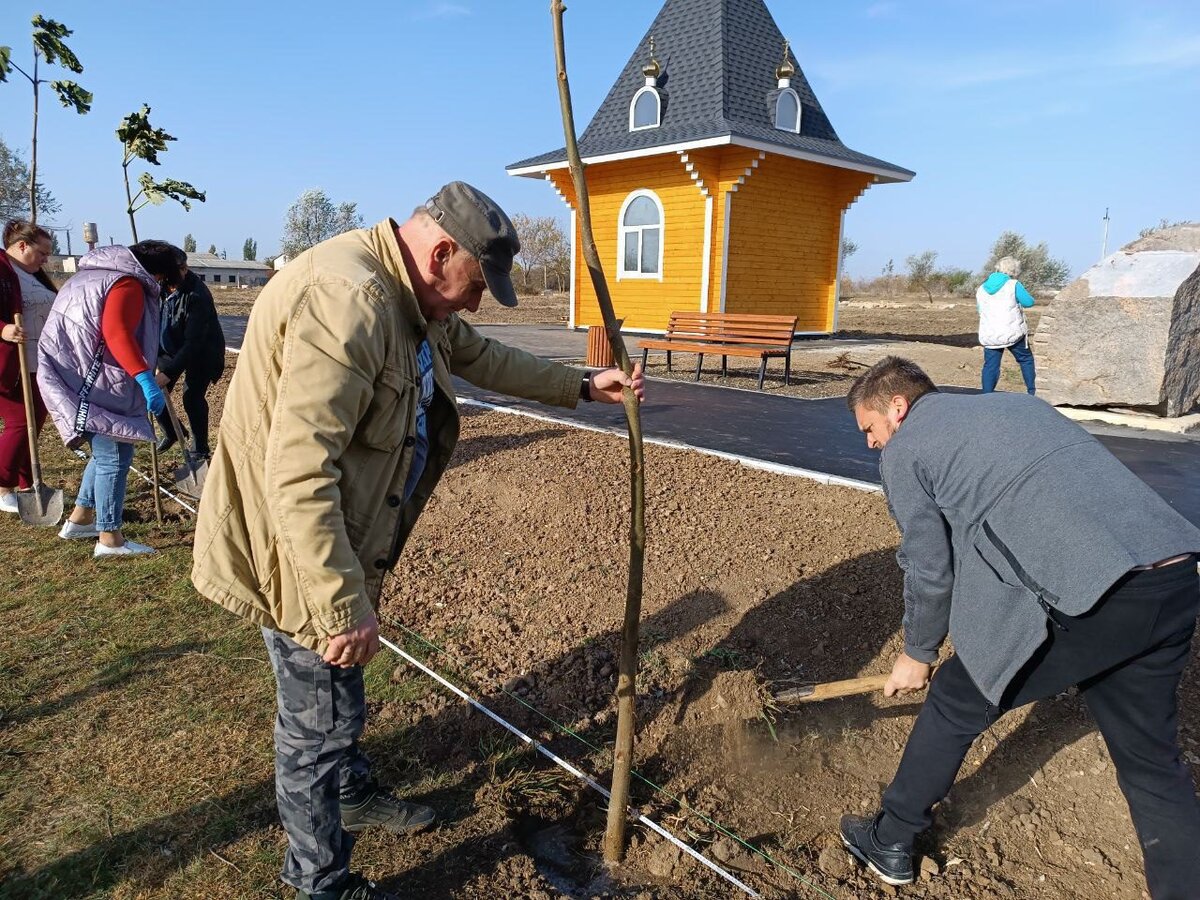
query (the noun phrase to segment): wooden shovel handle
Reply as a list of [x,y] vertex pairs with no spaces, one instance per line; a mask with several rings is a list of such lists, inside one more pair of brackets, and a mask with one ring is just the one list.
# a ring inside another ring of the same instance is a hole
[[[32,483],[36,489],[42,483],[40,462],[37,449],[38,441],[35,410],[32,391],[31,374],[28,369],[27,360],[27,352],[23,340],[17,342],[21,381],[27,424],[27,437],[30,453]],[[23,315],[17,311],[14,315],[14,324],[19,328],[23,328]]]
[[[823,683],[786,690],[775,695],[776,702],[787,704],[804,703],[864,694],[880,691],[885,687],[891,674],[867,676],[851,679]],[[936,669],[935,665],[930,672],[931,678]]]
[[176,435],[176,439],[183,448],[186,444],[183,431],[179,417],[172,401],[170,393],[164,391],[165,407]]

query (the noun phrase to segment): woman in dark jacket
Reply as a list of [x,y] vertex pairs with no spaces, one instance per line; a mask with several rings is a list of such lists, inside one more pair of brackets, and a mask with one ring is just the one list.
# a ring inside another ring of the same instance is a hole
[[[183,275],[178,288],[164,299],[162,307],[162,340],[156,382],[169,394],[181,375],[186,379],[181,399],[194,437],[194,451],[198,456],[210,456],[208,422],[209,412],[206,396],[207,389],[220,378],[224,370],[225,341],[212,296],[206,285],[187,266],[187,254],[180,250],[176,257]],[[158,445],[159,452],[163,452],[174,444],[178,438],[168,415],[164,413],[157,417],[165,435]]]

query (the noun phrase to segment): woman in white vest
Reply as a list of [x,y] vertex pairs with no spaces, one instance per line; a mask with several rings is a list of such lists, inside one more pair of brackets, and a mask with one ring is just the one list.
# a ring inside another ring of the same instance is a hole
[[1028,329],[1023,310],[1034,305],[1034,298],[1017,278],[1021,267],[1020,260],[1010,256],[1000,259],[996,264],[996,269],[978,289],[976,295],[979,318],[978,338],[984,352],[982,376],[982,391],[986,393],[994,391],[998,382],[1003,352],[1008,349],[1019,364],[1028,394],[1035,394],[1035,370],[1033,354],[1028,344]]

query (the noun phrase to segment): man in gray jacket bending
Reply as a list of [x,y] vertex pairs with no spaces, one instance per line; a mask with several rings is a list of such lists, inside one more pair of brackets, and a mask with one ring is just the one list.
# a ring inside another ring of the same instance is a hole
[[[881,450],[882,486],[902,536],[898,561],[904,572],[904,644],[885,689],[886,696],[931,687],[877,815],[842,817],[841,836],[848,850],[890,885],[911,883],[913,839],[931,825],[931,808],[947,794],[973,740],[1006,711],[1077,685],[1107,744],[1142,846],[1149,889],[1155,900],[1200,897],[1200,805],[1177,746],[1176,690],[1189,653],[1200,597],[1195,555],[1200,549],[1200,533],[1081,428],[1035,397],[1006,392],[978,396],[941,393],[913,362],[888,356],[855,381],[847,400],[870,447]],[[948,633],[956,650],[930,681],[931,665]]]

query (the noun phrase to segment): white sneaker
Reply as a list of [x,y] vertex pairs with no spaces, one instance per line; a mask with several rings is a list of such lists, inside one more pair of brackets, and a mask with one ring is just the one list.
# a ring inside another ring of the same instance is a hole
[[59,537],[64,539],[73,540],[94,539],[99,536],[99,531],[94,522],[90,524],[78,524],[67,519],[59,533]]
[[19,509],[16,494],[11,492],[0,495],[0,511],[11,513],[19,513]]
[[108,556],[125,556],[132,555],[153,554],[157,552],[154,548],[127,539],[123,545],[116,547],[109,547],[97,541],[93,553],[94,558]]

